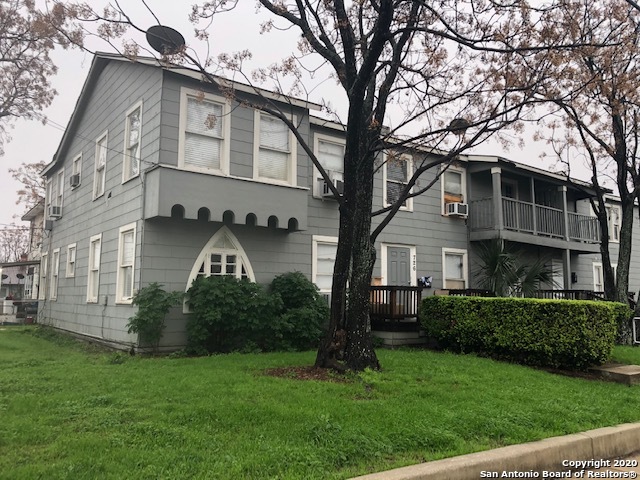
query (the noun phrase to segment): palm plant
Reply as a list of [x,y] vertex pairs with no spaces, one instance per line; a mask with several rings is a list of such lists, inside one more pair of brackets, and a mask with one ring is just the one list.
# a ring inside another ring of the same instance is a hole
[[523,262],[524,254],[498,238],[490,241],[479,244],[477,248],[477,254],[479,266],[476,272],[479,287],[493,291],[498,296],[533,297],[542,284],[555,284],[553,278],[554,270],[549,267],[546,259],[538,259],[533,262]]

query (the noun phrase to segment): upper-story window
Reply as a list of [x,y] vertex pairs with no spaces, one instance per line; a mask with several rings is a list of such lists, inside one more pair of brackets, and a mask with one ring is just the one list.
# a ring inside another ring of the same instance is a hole
[[609,241],[618,243],[620,239],[621,218],[621,214],[620,207],[612,205],[606,207],[609,232]]
[[441,176],[442,194],[442,208],[443,214],[446,214],[446,204],[453,203],[464,203],[466,196],[466,184],[464,170],[450,166]]
[[269,182],[294,185],[296,176],[295,149],[296,143],[288,127],[282,120],[256,110],[254,128],[254,178]]
[[96,141],[95,163],[94,182],[94,192],[93,196],[95,200],[105,193],[106,174],[107,150],[108,140],[108,135],[106,131],[104,134],[99,137]]
[[73,158],[72,163],[72,172],[70,180],[70,187],[74,188],[78,187],[81,183],[82,153]]
[[[401,155],[397,156],[387,155],[383,170],[384,185],[383,198],[384,205],[387,206],[394,204],[399,198],[402,192],[406,187],[411,176],[412,172],[412,157],[408,155]],[[408,210],[412,210],[413,203],[411,198],[406,198],[402,204],[401,209]]]
[[126,119],[124,146],[123,177],[123,183],[139,174],[141,154],[141,141],[142,103],[139,102],[127,112]]
[[61,217],[62,213],[62,208],[64,184],[64,169],[55,174],[46,182],[46,205],[45,218],[50,219],[55,219]]
[[181,93],[181,103],[179,145],[179,164],[182,168],[222,174],[229,174],[230,110],[229,102],[221,97],[199,91],[182,88]]
[[[344,178],[344,164],[345,140],[320,134],[314,134],[314,151],[317,158],[320,163],[334,183],[342,182]],[[319,197],[330,194],[330,190],[326,187],[325,182],[318,169],[314,167],[314,174],[313,195]]]

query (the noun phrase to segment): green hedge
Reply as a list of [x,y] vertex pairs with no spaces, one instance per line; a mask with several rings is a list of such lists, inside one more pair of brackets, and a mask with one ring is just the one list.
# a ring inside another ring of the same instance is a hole
[[187,352],[196,354],[221,353],[236,351],[252,352],[257,351],[276,351],[305,350],[317,347],[329,315],[329,308],[316,287],[301,272],[291,272],[275,277],[268,292],[262,285],[228,276],[197,277],[187,292],[186,299],[191,312],[187,325],[188,346]]
[[624,310],[619,304],[607,302],[529,299],[432,296],[422,300],[420,319],[429,337],[434,338],[442,347],[463,352],[475,352],[524,364],[561,368],[584,369],[592,365],[601,364],[609,358],[617,336],[619,319],[625,315]]

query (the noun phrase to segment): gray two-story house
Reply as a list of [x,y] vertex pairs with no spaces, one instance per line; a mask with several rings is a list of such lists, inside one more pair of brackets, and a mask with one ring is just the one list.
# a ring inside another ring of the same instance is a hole
[[[337,186],[343,178],[344,127],[313,116],[319,105],[219,79],[219,86],[201,82],[200,74],[141,58],[134,62],[118,55],[98,54],[95,58],[71,119],[52,162],[46,168],[45,232],[37,283],[40,302],[39,321],[122,348],[137,346],[137,336],[127,333],[126,323],[133,314],[132,298],[137,290],[156,281],[169,290],[186,290],[198,275],[230,275],[265,284],[281,273],[300,270],[326,294],[330,292],[338,229],[338,204],[320,176],[283,122],[250,106],[261,101],[272,101],[290,116]],[[598,257],[597,227],[587,207],[588,186],[577,190],[559,176],[499,158],[467,156],[448,169],[428,192],[408,200],[376,241],[377,258],[372,285],[417,285],[418,277],[432,276],[432,290],[473,288],[473,244],[493,238],[516,242],[526,247],[532,256],[545,256],[561,273],[558,283],[567,288],[594,289]],[[374,210],[393,202],[417,163],[432,153],[414,150],[384,164],[375,178]],[[170,319],[161,345],[168,350],[185,345],[185,314],[176,313]],[[421,182],[433,181],[437,171],[430,171]],[[412,333],[394,333],[392,338],[416,336]],[[636,274],[631,285],[638,288],[640,280]],[[234,97],[225,93],[233,87]]]

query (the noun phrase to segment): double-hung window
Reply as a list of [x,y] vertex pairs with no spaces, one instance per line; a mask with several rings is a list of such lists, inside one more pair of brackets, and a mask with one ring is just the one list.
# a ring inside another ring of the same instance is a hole
[[133,297],[134,287],[135,242],[136,225],[135,223],[120,228],[119,237],[118,265],[117,278],[117,303],[131,303]]
[[126,118],[124,151],[123,172],[123,183],[139,174],[141,155],[141,126],[142,104],[139,102],[127,112]]
[[51,178],[46,180],[45,191],[45,219],[50,219],[50,213],[51,209],[50,208],[52,204],[53,186],[53,182]]
[[81,182],[81,174],[82,158],[82,154],[78,154],[72,161],[72,175],[70,184],[73,189],[79,186]]
[[[604,292],[604,271],[602,262],[593,262],[593,272],[594,292]],[[612,264],[614,280],[616,279],[617,271],[617,264]]]
[[216,173],[225,175],[229,173],[230,117],[230,104],[225,98],[199,91],[182,88],[181,93],[181,105],[179,143],[179,165],[185,169]]
[[46,218],[53,219],[60,217],[62,213],[63,192],[64,186],[64,170],[59,171],[52,178],[47,181],[46,188],[46,205],[47,209],[46,214]]
[[465,200],[465,192],[466,188],[464,171],[450,166],[445,170],[441,177],[442,193],[442,204],[443,214],[446,214],[446,204],[453,203],[463,203]]
[[100,267],[101,247],[101,233],[90,238],[89,252],[88,271],[87,294],[87,303],[98,303]]
[[[384,205],[387,206],[394,204],[400,197],[404,189],[405,189],[412,174],[412,157],[408,155],[398,155],[396,156],[388,155],[384,165],[383,175],[385,184],[384,191]],[[400,207],[405,210],[412,210],[412,198],[406,198]]]
[[[344,165],[345,141],[341,139],[320,134],[315,134],[314,139],[314,149],[317,159],[328,174],[334,185],[344,180]],[[318,197],[329,193],[330,190],[325,186],[325,182],[318,169],[314,167],[314,175],[315,181],[313,187],[313,194]]]
[[620,207],[611,205],[606,207],[609,232],[609,240],[616,243],[620,241],[621,215]]
[[468,282],[468,274],[467,251],[463,249],[443,248],[442,250],[444,289],[463,289],[467,288]]
[[268,182],[295,185],[296,172],[295,153],[295,143],[288,127],[282,120],[256,110],[255,117],[254,148],[254,178]]
[[76,255],[76,243],[68,245],[67,250],[66,276],[68,278],[75,277]]
[[106,171],[108,136],[107,131],[103,135],[96,140],[95,164],[94,181],[94,192],[93,197],[96,199],[102,196],[105,191]]
[[59,273],[60,249],[58,248],[53,250],[52,259],[51,273],[50,292],[50,300],[57,300],[57,296]]
[[48,272],[48,253],[43,253],[41,257],[40,268],[39,282],[38,289],[38,299],[42,300],[46,299],[46,288]]
[[312,280],[316,285],[323,296],[329,297],[332,289],[333,274],[336,257],[338,241],[337,237],[318,236],[314,236],[312,248]]

